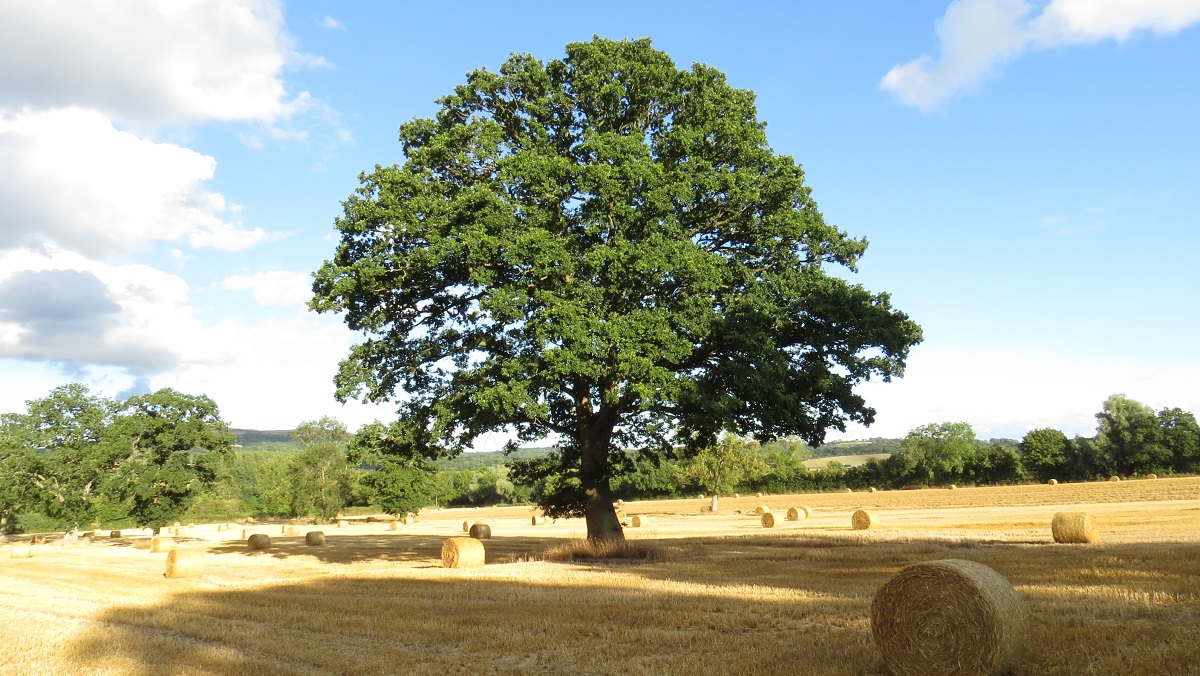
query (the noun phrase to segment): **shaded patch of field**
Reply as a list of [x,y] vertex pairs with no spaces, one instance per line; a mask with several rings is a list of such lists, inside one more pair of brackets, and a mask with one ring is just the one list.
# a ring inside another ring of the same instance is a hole
[[[301,527],[299,538],[273,533],[271,548],[250,552],[240,540],[241,530],[217,531],[215,525],[194,527],[180,544],[207,551],[204,576],[194,579],[164,579],[165,554],[151,554],[142,535],[87,544],[37,546],[31,559],[0,559],[0,619],[6,628],[6,651],[0,651],[0,673],[219,674],[558,674],[883,674],[885,669],[870,639],[869,606],[876,589],[900,568],[914,562],[944,558],[966,558],[990,566],[1011,581],[1031,608],[1033,642],[1020,674],[1154,674],[1195,672],[1200,632],[1200,478],[1043,486],[722,498],[720,514],[701,513],[707,499],[625,503],[626,513],[647,515],[646,526],[625,531],[637,548],[658,554],[621,560],[542,561],[544,551],[584,536],[584,524],[572,519],[532,526],[529,507],[432,511],[393,532],[386,523]],[[484,569],[452,570],[440,568],[440,546],[446,537],[461,535],[463,521],[485,521],[493,528]],[[1091,510],[1101,522],[1101,545],[1054,545],[1049,532],[1050,516],[1063,508]],[[765,530],[751,510],[764,502],[781,517],[789,505],[808,504],[814,516]],[[850,530],[850,513],[865,506],[880,514],[881,526],[865,531]],[[324,530],[326,547],[305,546],[303,531]]]

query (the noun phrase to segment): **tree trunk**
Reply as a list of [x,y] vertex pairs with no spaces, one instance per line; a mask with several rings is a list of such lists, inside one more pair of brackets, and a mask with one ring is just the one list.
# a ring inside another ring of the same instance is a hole
[[714,493],[711,498],[711,512],[716,513],[718,512],[718,494]]
[[589,540],[623,541],[625,538],[613,504],[613,498],[609,486],[608,446],[612,431],[610,427],[599,434],[594,434],[581,441],[581,483],[587,497],[585,508],[585,516]]

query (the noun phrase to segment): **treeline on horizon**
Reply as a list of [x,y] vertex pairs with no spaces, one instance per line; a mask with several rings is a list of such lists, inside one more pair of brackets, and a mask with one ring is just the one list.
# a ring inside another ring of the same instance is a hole
[[[398,514],[430,506],[478,506],[535,503],[557,488],[538,478],[537,465],[549,461],[558,448],[520,449],[510,453],[466,453],[434,462],[401,463],[371,445],[371,425],[354,434],[332,417],[305,422],[292,431],[240,431],[241,448],[210,399],[164,390],[119,402],[93,395],[82,384],[57,387],[47,398],[27,402],[26,413],[0,414],[0,532],[65,530],[73,528],[163,526],[174,521],[219,521],[246,517],[331,519],[338,513],[381,511]],[[873,487],[882,489],[945,485],[990,485],[1049,480],[1084,481],[1118,475],[1200,473],[1200,429],[1193,414],[1177,408],[1156,410],[1121,395],[1112,395],[1097,415],[1096,436],[1069,438],[1057,429],[1033,429],[1020,440],[978,440],[970,425],[960,422],[933,423],[913,429],[905,438],[831,443],[815,449],[795,438],[760,442],[729,436],[691,456],[617,452],[611,484],[615,496],[626,500],[753,492],[808,492]],[[818,456],[891,454],[851,468],[835,462],[820,470],[808,470],[803,463]]]

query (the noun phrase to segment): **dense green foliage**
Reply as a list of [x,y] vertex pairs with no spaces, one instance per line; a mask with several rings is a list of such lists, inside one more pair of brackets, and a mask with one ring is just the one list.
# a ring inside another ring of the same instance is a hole
[[771,150],[751,92],[731,87],[721,72],[700,64],[683,71],[647,41],[594,40],[566,45],[566,59],[546,62],[515,54],[496,71],[477,70],[440,103],[434,119],[416,118],[399,128],[406,162],[366,173],[335,224],[342,236],[335,255],[315,273],[313,310],[342,313],[349,327],[366,335],[343,362],[336,378],[339,397],[401,402],[392,451],[399,456],[429,460],[461,451],[480,435],[513,427],[523,442],[555,436],[563,442],[555,456],[514,464],[513,472],[544,487],[535,497],[550,515],[585,515],[590,538],[623,537],[611,505],[610,484],[630,447],[665,456],[680,443],[690,452],[713,445],[727,430],[767,440],[791,434],[819,444],[828,429],[873,420],[874,412],[852,388],[866,378],[900,376],[910,347],[922,339],[919,327],[881,295],[826,272],[825,264],[853,271],[868,245],[825,222],[794,159]]

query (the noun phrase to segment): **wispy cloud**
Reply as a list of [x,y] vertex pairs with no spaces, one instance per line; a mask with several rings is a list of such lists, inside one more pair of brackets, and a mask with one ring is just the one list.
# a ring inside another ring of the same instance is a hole
[[344,25],[336,19],[327,15],[320,20],[319,25],[324,28],[332,30],[345,30]]
[[927,112],[937,109],[944,101],[992,76],[999,66],[1031,50],[1092,43],[1108,39],[1123,41],[1140,32],[1170,35],[1200,21],[1200,2],[1193,0],[1052,0],[1039,11],[1025,0],[955,0],[936,24],[942,51],[937,59],[926,54],[894,67],[883,77],[880,87],[897,95],[901,101]]

